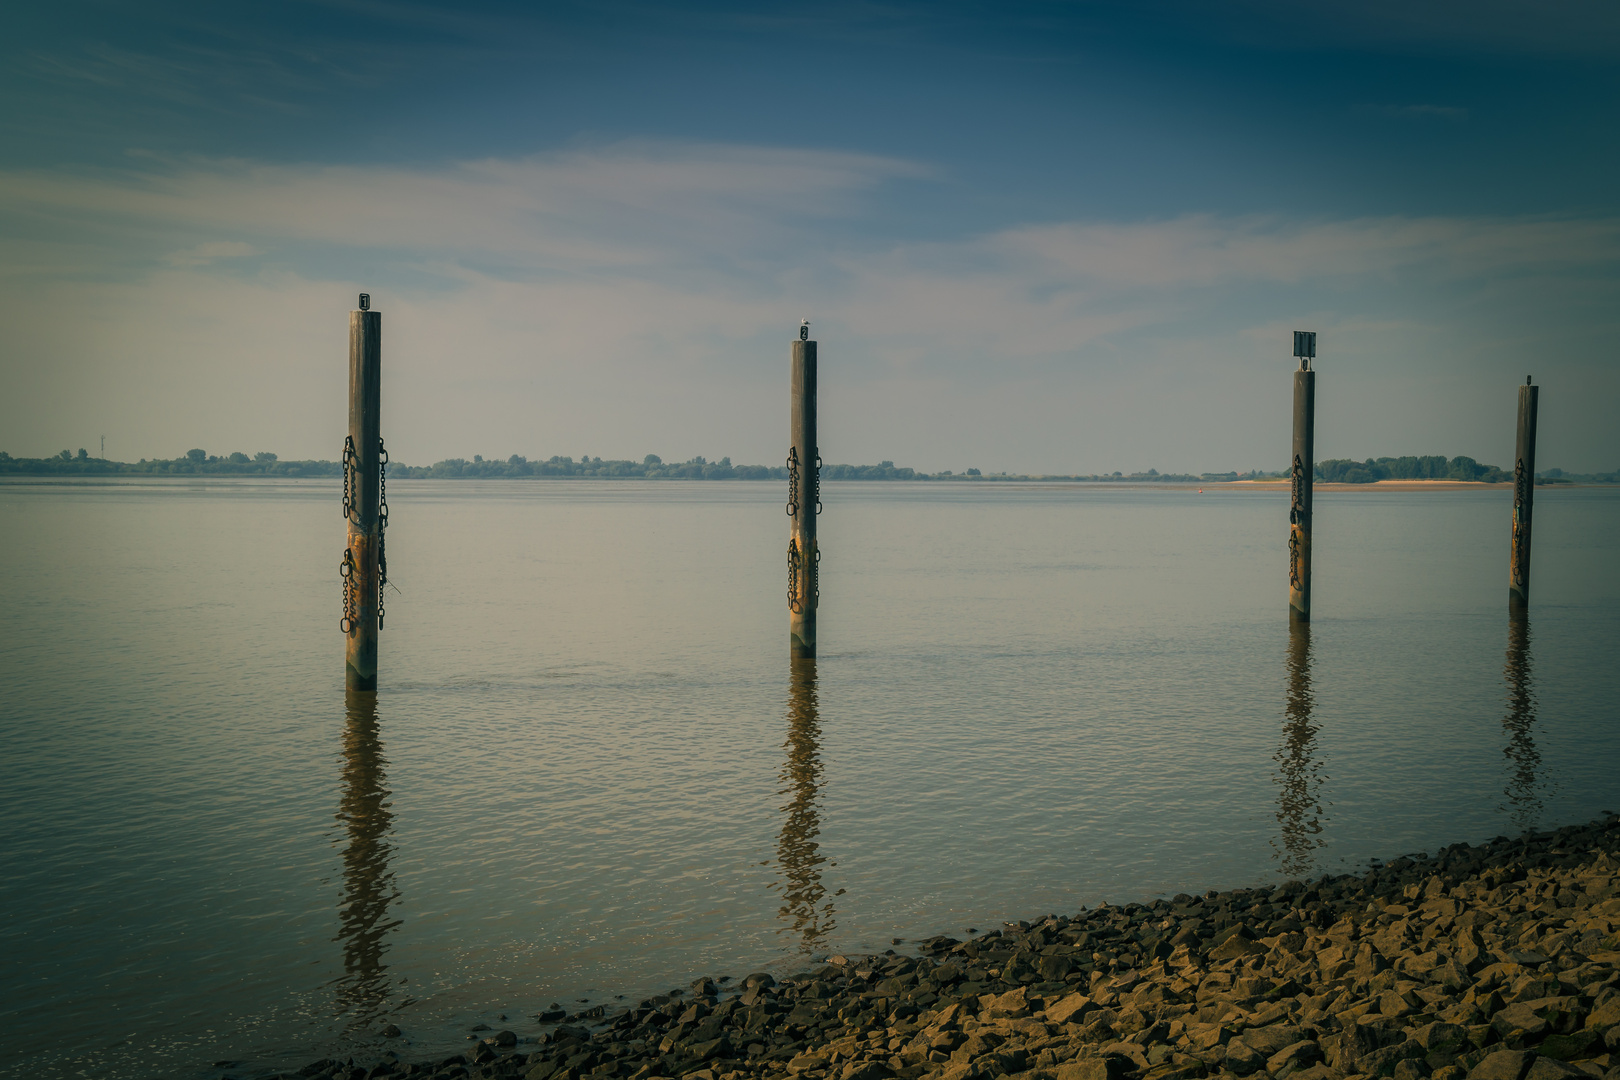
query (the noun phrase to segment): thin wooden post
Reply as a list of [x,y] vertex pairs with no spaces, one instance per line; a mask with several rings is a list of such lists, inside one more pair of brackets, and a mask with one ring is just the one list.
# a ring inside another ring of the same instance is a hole
[[1289,599],[1291,619],[1309,620],[1311,608],[1311,558],[1314,463],[1314,408],[1315,374],[1311,363],[1316,351],[1316,333],[1295,331],[1295,355],[1301,362],[1293,377],[1293,440],[1289,552]]
[[377,685],[381,547],[383,521],[380,462],[380,312],[369,310],[370,294],[360,294],[358,309],[350,312],[349,341],[349,432],[344,451],[344,510],[348,533],[343,569],[346,587],[343,627],[346,639],[346,687],[351,690],[375,690]]
[[808,339],[808,320],[801,323],[799,339],[792,342],[790,361],[790,448],[787,461],[789,495],[786,510],[792,521],[788,551],[789,576],[788,601],[790,612],[790,655],[794,658],[814,658],[816,654],[816,618],[819,550],[816,537],[816,516],[819,511],[819,454],[817,444],[817,342]]
[[1510,613],[1522,614],[1527,611],[1529,602],[1533,495],[1535,482],[1535,457],[1539,387],[1531,385],[1531,377],[1527,375],[1525,383],[1518,392],[1517,429],[1514,475],[1514,493],[1510,566],[1510,586],[1509,601]]

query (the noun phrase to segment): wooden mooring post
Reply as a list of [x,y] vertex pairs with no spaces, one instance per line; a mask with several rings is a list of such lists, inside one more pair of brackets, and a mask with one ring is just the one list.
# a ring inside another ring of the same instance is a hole
[[1527,375],[1525,384],[1518,389],[1517,427],[1514,473],[1514,492],[1510,560],[1510,584],[1509,603],[1510,613],[1522,614],[1528,610],[1530,583],[1532,512],[1535,481],[1535,457],[1539,387],[1532,385],[1531,377]]
[[1295,331],[1294,336],[1294,355],[1301,361],[1293,377],[1293,425],[1289,554],[1289,602],[1291,619],[1309,620],[1311,608],[1311,558],[1314,461],[1314,389],[1315,373],[1311,366],[1316,352],[1316,332]]
[[343,453],[344,494],[343,509],[347,525],[347,543],[341,570],[344,582],[344,613],[341,624],[346,644],[346,687],[351,690],[374,691],[377,685],[378,634],[383,622],[382,589],[386,581],[386,557],[382,546],[387,514],[382,467],[386,459],[380,434],[380,312],[370,310],[370,294],[359,295],[359,308],[350,312],[349,337],[349,430]]
[[788,548],[788,603],[790,614],[790,656],[794,658],[814,658],[816,654],[816,618],[819,550],[816,537],[816,516],[820,509],[819,490],[820,463],[817,442],[817,343],[810,339],[807,319],[800,325],[799,338],[791,344],[790,369],[790,448],[787,460],[789,492],[786,510],[791,519],[790,540]]

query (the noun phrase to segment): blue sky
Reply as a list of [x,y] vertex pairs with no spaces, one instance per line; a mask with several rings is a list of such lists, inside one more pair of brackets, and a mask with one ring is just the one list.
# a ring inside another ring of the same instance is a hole
[[107,441],[110,457],[171,456],[191,446],[333,458],[344,427],[345,314],[362,288],[385,313],[385,430],[396,460],[519,453],[776,461],[785,437],[786,342],[807,315],[822,346],[824,456],[940,468],[1052,472],[1277,468],[1287,455],[1291,329],[1320,331],[1319,454],[1465,453],[1500,465],[1511,455],[1514,388],[1530,372],[1544,385],[1542,463],[1580,470],[1620,466],[1616,186],[1620,8],[1596,3],[1149,3],[712,5],[291,3],[274,5],[67,4],[11,13],[0,53],[0,449],[27,455]]

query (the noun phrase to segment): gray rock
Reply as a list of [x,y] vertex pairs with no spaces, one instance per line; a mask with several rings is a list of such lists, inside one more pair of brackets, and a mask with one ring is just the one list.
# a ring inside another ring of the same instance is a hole
[[1488,1055],[1468,1073],[1468,1080],[1521,1080],[1537,1056],[1530,1051],[1501,1050]]
[[1547,1032],[1549,1028],[1548,1022],[1540,1016],[1531,1002],[1519,1002],[1502,1008],[1493,1015],[1491,1022],[1497,1031],[1505,1037],[1516,1030],[1522,1030],[1529,1038],[1535,1038]]
[[1525,1075],[1524,1080],[1581,1080],[1587,1080],[1589,1074],[1574,1066],[1564,1062],[1538,1055]]
[[1419,1059],[1408,1058],[1397,1062],[1391,1074],[1392,1080],[1421,1080],[1428,1076],[1428,1068],[1426,1063]]
[[[1059,1066],[1056,1071],[1056,1080],[1122,1080],[1132,1068],[1132,1063],[1126,1058],[1111,1055],[1083,1059]],[[949,1073],[941,1080],[949,1080]]]
[[1302,1068],[1323,1060],[1322,1049],[1316,1041],[1307,1039],[1298,1041],[1273,1054],[1266,1062],[1266,1070],[1274,1075],[1286,1068]]
[[1242,1042],[1269,1057],[1299,1042],[1304,1038],[1301,1028],[1295,1025],[1277,1024],[1271,1026],[1252,1028],[1242,1033]]
[[1541,1057],[1567,1061],[1594,1056],[1602,1052],[1604,1043],[1600,1033],[1589,1028],[1576,1032],[1550,1035],[1538,1045],[1537,1050]]
[[893,1075],[892,1071],[886,1066],[880,1063],[871,1061],[852,1061],[846,1065],[840,1074],[840,1080],[886,1080]]
[[1226,1046],[1225,1067],[1240,1076],[1246,1076],[1258,1071],[1266,1064],[1266,1057],[1248,1045],[1243,1038],[1231,1040]]

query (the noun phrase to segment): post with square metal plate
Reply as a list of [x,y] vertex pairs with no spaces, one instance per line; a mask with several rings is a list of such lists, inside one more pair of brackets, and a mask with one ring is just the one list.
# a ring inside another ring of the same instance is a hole
[[1514,488],[1510,562],[1510,585],[1509,602],[1510,614],[1521,615],[1527,612],[1529,600],[1532,510],[1535,481],[1535,457],[1539,387],[1533,385],[1528,375],[1524,384],[1518,390],[1517,430],[1514,470]]
[[1289,550],[1289,607],[1291,620],[1309,620],[1311,608],[1311,559],[1314,459],[1314,420],[1316,332],[1294,331],[1294,356],[1300,360],[1293,377],[1293,449],[1291,465],[1291,496]]
[[819,592],[818,564],[820,555],[816,535],[816,517],[820,510],[819,487],[820,460],[817,442],[817,343],[809,338],[809,320],[803,320],[790,352],[790,447],[787,459],[789,490],[786,511],[791,520],[788,550],[788,603],[790,614],[790,655],[794,658],[814,658],[816,654],[816,611]]
[[387,458],[380,432],[380,312],[370,309],[370,295],[362,293],[349,321],[349,431],[343,451],[343,511],[347,527],[347,542],[340,570],[343,581],[344,610],[340,625],[346,639],[346,687],[351,690],[374,691],[377,685],[378,635],[383,623],[386,562],[384,539],[388,516],[384,472]]

